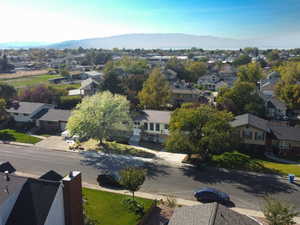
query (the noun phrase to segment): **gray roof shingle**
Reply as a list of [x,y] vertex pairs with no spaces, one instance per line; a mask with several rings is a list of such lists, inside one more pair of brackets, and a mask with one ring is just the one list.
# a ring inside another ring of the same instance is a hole
[[136,121],[145,121],[149,122],[158,123],[169,124],[171,116],[171,112],[170,111],[166,111],[150,110],[144,110],[140,113],[133,119]]
[[57,121],[67,122],[71,114],[71,111],[69,110],[53,109],[49,109],[47,113],[46,113],[41,117],[37,120],[46,121],[58,122]]
[[264,131],[269,132],[268,123],[268,121],[251,114],[244,114],[235,117],[235,120],[230,123],[232,127],[238,127],[246,125],[249,125],[255,127]]
[[18,105],[18,107],[12,107],[8,109],[6,109],[6,111],[12,113],[16,113],[31,114],[37,110],[41,107],[48,104],[42,103],[26,102],[19,102]]

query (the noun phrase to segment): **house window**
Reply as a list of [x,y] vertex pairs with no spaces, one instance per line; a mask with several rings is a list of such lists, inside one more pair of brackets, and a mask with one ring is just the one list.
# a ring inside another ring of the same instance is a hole
[[243,138],[248,139],[252,139],[252,131],[248,130],[243,130]]
[[156,127],[155,125],[156,131],[160,131],[160,124],[158,123],[156,123]]
[[144,130],[148,130],[148,123],[144,123]]
[[154,131],[154,124],[152,123],[150,123],[150,130],[153,131]]
[[285,141],[280,141],[279,144],[279,148],[282,149],[289,149],[290,147],[289,143]]
[[164,129],[168,129],[169,125],[168,127],[168,124],[165,124],[164,127]]
[[23,114],[23,116],[29,116],[29,114]]
[[140,126],[140,122],[135,122],[133,123],[137,126]]
[[264,140],[264,133],[262,132],[255,132],[255,140]]

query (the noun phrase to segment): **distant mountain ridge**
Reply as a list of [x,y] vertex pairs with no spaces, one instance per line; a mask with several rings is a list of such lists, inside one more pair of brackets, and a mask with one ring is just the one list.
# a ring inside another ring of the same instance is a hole
[[[48,45],[42,45],[32,44],[32,47],[40,47],[60,49],[69,48],[76,48],[80,47],[87,48],[101,48],[106,49],[119,48],[136,49],[134,48],[155,49],[182,49],[196,47],[206,49],[237,49],[247,47],[272,48],[295,48],[300,47],[300,34],[273,36],[268,38],[264,38],[243,40],[210,36],[205,36],[176,33],[155,33],[151,34],[129,34],[106,37],[94,38],[78,40],[71,40]],[[17,48],[24,47],[19,44]],[[0,48],[4,45],[0,43]],[[8,46],[6,42],[4,46]]]

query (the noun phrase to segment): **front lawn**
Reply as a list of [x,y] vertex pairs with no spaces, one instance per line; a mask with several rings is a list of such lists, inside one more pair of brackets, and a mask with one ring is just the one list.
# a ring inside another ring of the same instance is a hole
[[275,162],[264,157],[263,156],[259,157],[255,157],[245,154],[234,151],[235,152],[230,152],[224,153],[220,155],[215,155],[213,156],[211,164],[215,166],[223,168],[232,169],[242,170],[255,172],[266,173],[271,173],[275,174],[286,175],[291,173],[297,175],[295,176],[300,176],[300,165],[294,164],[288,164]]
[[5,130],[0,130],[0,140],[3,141],[7,141],[18,142],[23,143],[34,144],[40,141],[41,141],[41,139],[33,136],[28,135],[24,133],[18,132],[14,130],[10,129],[3,129]]
[[[88,217],[93,220],[97,222],[96,224],[103,225],[137,225],[141,218],[137,215],[131,212],[122,205],[122,200],[128,196],[107,192],[102,191],[83,188],[83,193],[85,201],[86,199],[85,209]],[[145,199],[136,197],[136,200],[144,206],[145,212],[147,212],[150,208],[153,203],[153,200]]]
[[154,158],[155,156],[154,154],[141,150],[132,146],[115,142],[113,142],[105,141],[103,146],[99,146],[98,143],[98,141],[94,140],[89,140],[89,141],[82,143],[82,145],[85,149],[90,150],[94,150],[101,151],[106,153],[117,154],[128,155],[140,157],[149,158]]

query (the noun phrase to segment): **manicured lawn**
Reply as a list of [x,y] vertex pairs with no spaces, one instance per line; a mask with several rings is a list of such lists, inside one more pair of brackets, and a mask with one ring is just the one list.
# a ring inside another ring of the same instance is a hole
[[90,140],[82,144],[86,150],[95,150],[109,153],[116,154],[128,155],[140,157],[149,158],[154,158],[155,156],[154,154],[138,149],[132,146],[115,142],[113,142],[105,141],[105,145],[100,147],[99,146],[97,141],[95,140]]
[[10,141],[24,143],[34,144],[42,140],[41,139],[36,137],[35,137],[22,133],[16,131],[11,129],[3,129],[5,130],[0,130],[0,140],[5,141]]
[[6,80],[4,82],[9,84],[15,87],[15,88],[19,88],[24,87],[31,86],[39,84],[49,84],[48,80],[51,79],[62,77],[59,75],[50,75],[46,74],[44,75],[35,76],[23,78],[12,79]]
[[[127,197],[123,195],[119,194],[84,188],[83,190],[84,198],[86,201],[85,209],[88,216],[90,219],[97,221],[97,224],[102,225],[135,225],[139,223],[140,217],[131,212],[122,205],[122,200]],[[138,202],[143,204],[146,213],[151,206],[154,200],[152,200],[139,198],[135,198]]]
[[244,170],[248,171],[266,173],[273,173],[277,174],[286,175],[291,173],[297,175],[295,176],[300,176],[300,166],[295,164],[290,164],[280,163],[274,162],[264,157],[257,157],[257,158],[244,154],[237,152],[229,152],[231,153],[226,153],[219,155],[213,156],[212,163],[215,166],[230,169]]

